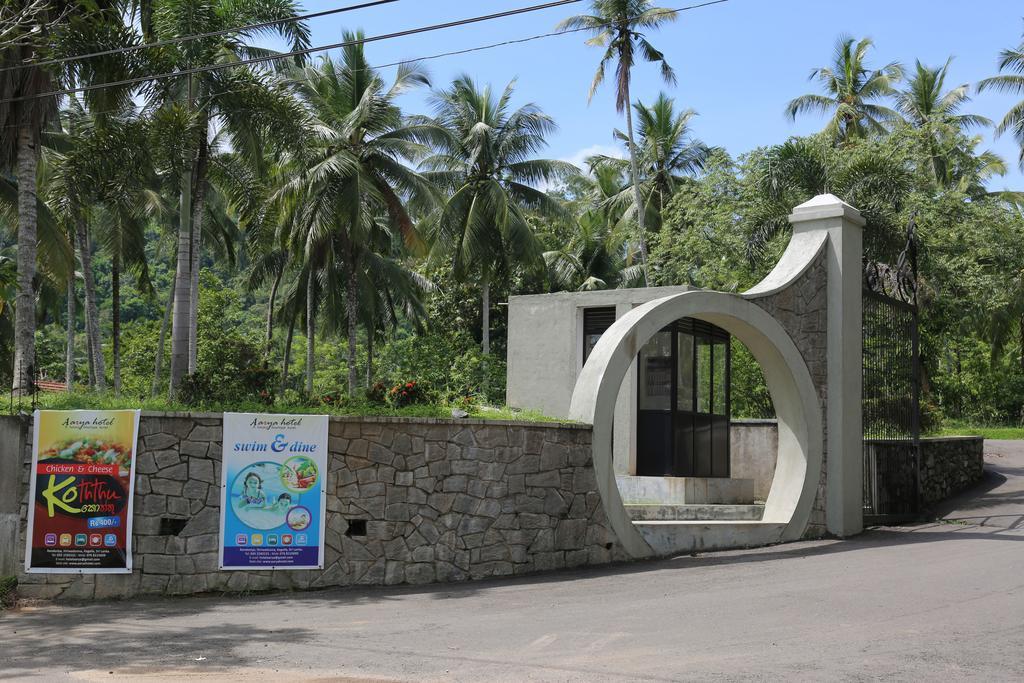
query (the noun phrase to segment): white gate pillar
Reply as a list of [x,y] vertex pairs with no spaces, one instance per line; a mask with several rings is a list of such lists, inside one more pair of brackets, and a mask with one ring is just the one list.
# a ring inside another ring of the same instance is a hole
[[827,231],[827,347],[826,450],[827,454],[826,523],[829,532],[838,536],[850,536],[863,530],[862,383],[862,234],[865,221],[859,211],[831,194],[818,196],[795,208],[789,217],[795,237],[802,233]]

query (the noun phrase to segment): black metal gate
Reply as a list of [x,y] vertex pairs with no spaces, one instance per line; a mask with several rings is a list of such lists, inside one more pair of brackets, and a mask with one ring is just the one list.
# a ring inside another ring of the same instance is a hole
[[864,515],[866,524],[899,522],[916,518],[921,512],[920,453],[920,369],[917,297],[915,228],[913,218],[908,227],[907,246],[894,266],[868,261],[865,269],[862,324],[863,348]]

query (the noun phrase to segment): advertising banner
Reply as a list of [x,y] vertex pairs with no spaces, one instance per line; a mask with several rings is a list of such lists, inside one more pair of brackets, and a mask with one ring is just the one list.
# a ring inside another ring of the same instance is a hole
[[262,569],[319,569],[323,567],[329,420],[327,416],[224,413],[221,517],[220,568],[226,570]]
[[47,573],[130,573],[132,568],[131,537],[136,447],[140,412],[136,410],[89,411],[59,411],[35,410],[25,565],[26,572]]

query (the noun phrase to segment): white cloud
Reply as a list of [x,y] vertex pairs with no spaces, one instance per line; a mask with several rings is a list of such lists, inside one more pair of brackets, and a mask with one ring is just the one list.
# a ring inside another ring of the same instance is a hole
[[586,159],[591,156],[602,155],[617,158],[624,158],[625,154],[623,149],[618,146],[596,144],[579,150],[570,156],[562,159],[579,167],[582,171],[587,172]]
[[[624,150],[619,147],[608,145],[595,144],[585,148],[581,149],[570,155],[559,159],[577,166],[583,173],[589,173],[589,169],[586,163],[586,159],[595,155],[603,155],[616,158],[624,158],[625,154]],[[563,184],[560,182],[549,183],[543,182],[537,183],[537,188],[545,192],[557,189]]]

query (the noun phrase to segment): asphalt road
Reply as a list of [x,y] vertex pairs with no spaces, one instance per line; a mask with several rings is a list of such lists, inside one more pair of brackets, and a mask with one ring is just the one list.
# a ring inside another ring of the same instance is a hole
[[979,487],[947,501],[939,510],[944,519],[951,521],[1012,529],[1024,529],[1024,441],[987,440],[985,444],[985,478]]
[[552,574],[524,579],[402,589],[342,590],[283,595],[150,600],[100,604],[31,606],[0,616],[0,679],[113,680],[465,680],[469,681],[740,680],[1024,680],[1024,530],[948,522],[907,528],[874,530],[850,540],[813,542]]

